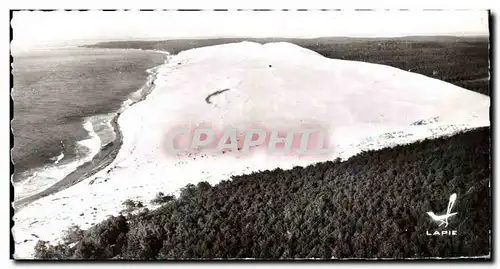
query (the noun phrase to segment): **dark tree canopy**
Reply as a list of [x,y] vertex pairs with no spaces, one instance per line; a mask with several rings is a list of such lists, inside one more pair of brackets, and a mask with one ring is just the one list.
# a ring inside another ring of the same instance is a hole
[[[270,259],[293,258],[397,258],[478,256],[490,254],[490,129],[482,128],[449,137],[423,141],[408,145],[361,153],[344,162],[328,162],[285,170],[278,169],[239,176],[212,186],[205,182],[184,187],[179,198],[167,201],[161,208],[135,215],[113,217],[79,234],[77,243],[52,246],[40,241],[36,248],[36,257],[44,259],[142,259],[223,258],[255,258]],[[450,218],[447,230],[457,230],[457,236],[427,236],[426,231],[444,230],[425,213],[431,211],[441,215],[446,212],[449,195],[456,192],[458,198],[452,211],[458,214]]]

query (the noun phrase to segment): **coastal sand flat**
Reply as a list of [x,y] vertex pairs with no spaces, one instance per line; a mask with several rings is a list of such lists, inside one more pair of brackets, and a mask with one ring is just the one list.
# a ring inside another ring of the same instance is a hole
[[[233,175],[280,167],[285,169],[340,157],[346,158],[361,151],[414,142],[420,139],[452,134],[465,129],[489,125],[489,97],[431,78],[387,66],[326,58],[314,52],[289,43],[272,43],[263,45],[249,42],[242,42],[188,50],[172,57],[170,62],[159,68],[155,83],[156,87],[147,98],[124,111],[118,120],[123,136],[123,144],[114,161],[104,169],[93,176],[69,188],[31,203],[15,214],[14,238],[16,242],[16,258],[29,257],[38,239],[53,241],[59,239],[62,231],[74,223],[85,229],[109,215],[116,215],[123,209],[122,202],[127,199],[142,200],[147,206],[157,192],[174,193],[187,184],[205,181],[214,184]],[[267,154],[263,152],[237,158],[230,155],[199,154],[189,157],[176,158],[166,155],[163,148],[165,133],[175,126],[196,126],[200,124],[211,124],[219,127],[236,126],[242,129],[257,123],[267,127],[284,126],[295,127],[303,123],[319,124],[327,128],[334,152],[328,156],[295,158]]]

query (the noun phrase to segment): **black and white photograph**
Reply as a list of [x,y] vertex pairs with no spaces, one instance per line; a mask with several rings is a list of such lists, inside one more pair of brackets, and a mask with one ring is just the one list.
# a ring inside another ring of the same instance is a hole
[[492,181],[491,82],[492,50],[490,32],[494,14],[489,10],[168,10],[10,10],[11,134],[10,159],[12,259],[24,261],[73,260],[179,261],[264,260],[268,261],[445,260],[492,261]]

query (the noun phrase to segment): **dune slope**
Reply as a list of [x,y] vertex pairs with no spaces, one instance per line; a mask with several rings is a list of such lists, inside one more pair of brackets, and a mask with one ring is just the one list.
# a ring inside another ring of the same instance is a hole
[[[33,202],[16,213],[13,231],[16,244],[16,256],[20,258],[32,255],[32,249],[38,239],[55,241],[68,226],[75,224],[85,228],[104,219],[108,215],[116,215],[124,207],[120,204],[127,198],[141,200],[147,205],[158,191],[177,193],[185,184],[206,181],[213,184],[236,175],[280,167],[285,169],[340,157],[345,159],[361,151],[414,142],[423,138],[450,135],[461,130],[489,125],[489,97],[431,78],[387,66],[326,58],[314,52],[289,43],[271,43],[263,45],[249,42],[242,42],[188,50],[172,57],[168,63],[158,68],[155,88],[147,98],[123,112],[118,121],[123,134],[123,144],[115,160],[102,171],[70,188]],[[231,126],[243,129],[253,126],[296,128],[305,124],[322,125],[327,131],[332,153],[321,157],[296,157],[275,155],[260,152],[247,156],[236,157],[229,154],[200,154],[175,158],[166,154],[163,147],[166,133],[176,126],[196,126],[208,124],[220,128]]]

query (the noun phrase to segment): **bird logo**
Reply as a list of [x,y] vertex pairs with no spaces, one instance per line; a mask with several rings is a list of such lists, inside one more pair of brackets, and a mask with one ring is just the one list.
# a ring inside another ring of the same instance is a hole
[[457,197],[456,193],[454,193],[450,196],[446,214],[441,215],[437,215],[432,212],[427,212],[427,213],[433,220],[438,221],[440,222],[439,226],[440,228],[443,224],[445,228],[448,226],[448,219],[452,216],[456,215],[457,213],[458,212],[450,213],[455,203]]

